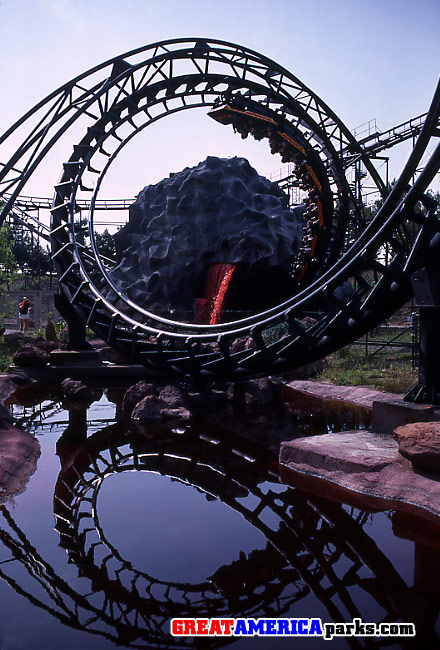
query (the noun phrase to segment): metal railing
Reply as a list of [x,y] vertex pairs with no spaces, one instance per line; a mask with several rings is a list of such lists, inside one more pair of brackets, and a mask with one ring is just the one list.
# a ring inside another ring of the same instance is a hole
[[[363,347],[365,354],[365,359],[370,359],[376,356],[381,352],[388,349],[392,350],[397,349],[410,352],[411,358],[411,367],[414,369],[418,367],[419,337],[419,317],[418,312],[413,312],[410,318],[410,322],[407,326],[403,325],[391,324],[386,323],[371,332],[367,332],[361,339],[354,341],[351,345]],[[402,340],[406,335],[410,335],[410,340]],[[390,333],[391,338],[387,338]]]

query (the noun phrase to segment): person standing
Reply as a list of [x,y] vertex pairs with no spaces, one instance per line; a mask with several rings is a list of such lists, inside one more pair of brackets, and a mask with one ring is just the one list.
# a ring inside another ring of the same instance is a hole
[[19,307],[19,314],[18,314],[20,326],[20,332],[27,332],[30,315],[30,310],[34,303],[29,300],[25,295],[21,301],[20,300]]

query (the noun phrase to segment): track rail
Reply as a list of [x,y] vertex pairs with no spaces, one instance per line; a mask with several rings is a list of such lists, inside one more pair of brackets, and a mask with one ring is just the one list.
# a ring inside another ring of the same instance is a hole
[[[360,337],[399,308],[411,295],[410,276],[422,268],[435,269],[439,261],[440,230],[434,209],[423,196],[439,168],[440,154],[438,146],[412,186],[413,177],[428,146],[439,137],[440,92],[438,88],[417,142],[402,175],[373,222],[348,248],[344,256],[340,256],[348,223],[359,216],[359,208],[345,179],[344,168],[348,156],[361,161],[384,197],[385,187],[364,149],[325,103],[288,71],[266,57],[244,47],[221,41],[197,38],[160,42],[115,58],[70,81],[37,105],[0,138],[0,148],[15,132],[29,130],[22,143],[0,172],[0,187],[6,200],[2,213],[3,218],[12,210],[26,183],[58,140],[81,123],[85,133],[63,165],[61,180],[55,185],[51,229],[52,253],[63,291],[79,316],[108,343],[156,370],[198,381],[255,376],[288,369],[316,360]],[[288,301],[243,319],[215,325],[198,325],[161,317],[134,303],[114,285],[94,239],[94,219],[102,179],[121,150],[131,139],[153,123],[175,113],[197,107],[211,107],[221,98],[243,98],[264,108],[274,118],[279,133],[282,124],[299,139],[303,139],[325,167],[335,207],[333,215],[333,253],[322,261],[310,283],[299,284]],[[85,246],[75,239],[82,213],[81,201],[90,200],[88,237]],[[303,313],[316,310],[321,314],[314,325],[303,324]],[[248,338],[246,349],[236,353],[235,340]],[[425,214],[415,209],[420,199],[426,203]],[[274,327],[283,332],[283,336],[273,338]],[[384,257],[385,246],[392,254]]]

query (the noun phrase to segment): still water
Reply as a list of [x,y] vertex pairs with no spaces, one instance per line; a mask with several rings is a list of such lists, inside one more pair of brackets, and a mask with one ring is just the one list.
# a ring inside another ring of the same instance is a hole
[[[0,650],[79,650],[121,648],[215,648],[229,645],[239,650],[266,648],[328,648],[332,650],[366,648],[440,648],[438,618],[439,607],[438,548],[428,540],[420,540],[409,525],[394,512],[368,513],[306,494],[282,484],[278,479],[276,457],[279,431],[274,431],[274,444],[270,445],[270,435],[256,437],[241,424],[239,433],[201,421],[184,431],[168,431],[152,437],[131,434],[115,418],[116,404],[105,394],[89,408],[66,411],[55,398],[34,406],[15,404],[12,411],[18,423],[36,436],[42,448],[37,468],[23,493],[0,509]],[[360,618],[367,622],[417,620],[418,634],[416,643],[376,638],[323,639],[273,638],[172,638],[169,620],[174,617],[318,618],[339,622]],[[305,411],[301,419],[299,406],[290,415],[291,436],[299,434],[298,421],[309,434],[340,428],[342,424]],[[281,426],[284,438],[290,432],[285,420]]]

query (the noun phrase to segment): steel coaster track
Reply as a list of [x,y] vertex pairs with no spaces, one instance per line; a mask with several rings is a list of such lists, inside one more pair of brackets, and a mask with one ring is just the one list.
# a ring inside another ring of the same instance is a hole
[[[54,495],[55,526],[70,561],[78,567],[80,582],[73,588],[60,578],[32,545],[3,506],[2,513],[9,529],[0,532],[1,540],[46,594],[45,599],[35,596],[27,579],[25,588],[20,586],[20,580],[9,578],[7,563],[0,567],[0,575],[19,593],[69,626],[103,636],[133,648],[157,647],[197,647],[197,639],[170,639],[169,618],[176,617],[261,616],[278,617],[287,615],[292,606],[311,591],[327,609],[331,620],[339,621],[366,617],[356,603],[359,589],[378,598],[384,611],[384,620],[408,619],[412,593],[391,564],[363,529],[364,515],[351,516],[339,506],[308,497],[277,483],[277,472],[262,470],[261,460],[267,458],[267,451],[226,432],[221,437],[190,431],[176,436],[170,433],[159,439],[128,435],[114,424],[91,436],[79,449],[72,463],[60,472]],[[221,501],[238,512],[252,525],[262,531],[267,540],[267,546],[221,568],[205,582],[193,584],[160,580],[132,566],[107,539],[99,518],[98,495],[103,482],[113,475],[132,471],[157,473],[194,487],[203,494]],[[353,649],[383,647],[384,640],[349,639],[347,644]],[[230,639],[209,639],[209,648],[231,643]],[[258,567],[266,567],[264,575],[259,576]],[[272,567],[272,575],[267,575],[267,565]]]
[[[367,155],[372,156],[376,155],[381,152],[407,140],[418,136],[427,117],[427,113],[422,114],[384,131],[378,131],[359,140],[359,143],[363,148]],[[437,122],[437,127],[440,128],[440,116]]]
[[[409,139],[418,136],[428,113],[424,113],[384,131],[377,131],[357,141],[369,157],[374,157],[379,153]],[[44,239],[50,242],[49,229],[39,218],[32,217],[31,211],[51,210],[53,198],[18,196],[14,203],[13,216],[14,220],[30,229]],[[95,210],[127,211],[131,204],[135,201],[135,197],[120,199],[96,199],[94,206]],[[282,187],[298,187],[299,183],[295,179],[294,175],[290,173],[276,182]],[[348,150],[343,152],[344,168],[347,169],[355,160]],[[77,201],[77,207],[81,210],[88,211],[90,207],[90,200]],[[112,221],[104,225],[122,225],[126,222],[118,222]],[[4,199],[9,200],[10,196],[5,194]],[[440,117],[438,126],[440,129]]]
[[[369,156],[374,155],[414,137],[418,136],[426,119],[427,112],[420,115],[384,131],[378,130],[361,139],[358,139],[358,144],[361,145],[365,153]],[[14,206],[20,208],[24,211],[29,212],[36,210],[50,210],[52,206],[53,198],[43,197],[25,196],[20,195],[14,200]],[[95,210],[127,210],[134,201],[135,197],[131,198],[113,199],[97,199],[95,202]],[[82,201],[77,201],[77,206],[82,210],[90,210],[90,200],[85,199]],[[275,183],[291,181],[292,183],[293,174],[289,174]],[[343,151],[343,156],[350,157],[349,148]],[[9,200],[11,195],[5,194],[3,200]],[[344,162],[344,168],[348,166],[348,162]],[[437,126],[440,128],[440,118]]]
[[[249,49],[221,41],[196,38],[163,41],[109,60],[62,86],[25,115],[0,138],[0,147],[10,136],[32,124],[22,144],[0,172],[0,186],[6,199],[2,212],[3,218],[9,213],[34,171],[62,135],[78,122],[84,126],[84,136],[74,149],[55,188],[51,228],[52,253],[63,291],[81,319],[111,345],[156,370],[198,381],[248,377],[279,372],[316,360],[359,338],[398,309],[411,296],[410,275],[421,268],[434,268],[438,266],[439,224],[424,194],[440,166],[438,146],[413,186],[408,190],[421,159],[432,139],[438,138],[439,94],[438,88],[416,144],[403,173],[374,220],[341,258],[346,226],[361,214],[344,175],[344,161],[348,154],[363,163],[379,190],[385,196],[384,185],[366,152],[328,106],[294,76],[273,61]],[[102,180],[119,152],[133,137],[161,118],[190,108],[210,107],[222,98],[247,100],[263,107],[278,125],[306,141],[327,171],[335,208],[332,220],[332,248],[330,257],[320,259],[313,283],[298,286],[296,295],[275,307],[243,319],[211,326],[180,322],[158,316],[133,302],[114,285],[94,240],[94,214]],[[92,193],[88,237],[85,248],[76,241],[81,203]],[[307,326],[300,321],[304,312],[318,310],[321,315],[315,324]],[[251,345],[243,352],[234,352],[233,341],[242,337],[251,338]],[[274,341],[271,331],[282,324],[284,336]],[[351,287],[346,300],[338,298],[337,289]],[[426,213],[421,215],[415,208],[420,199],[426,203]],[[392,254],[384,257],[385,246]]]

